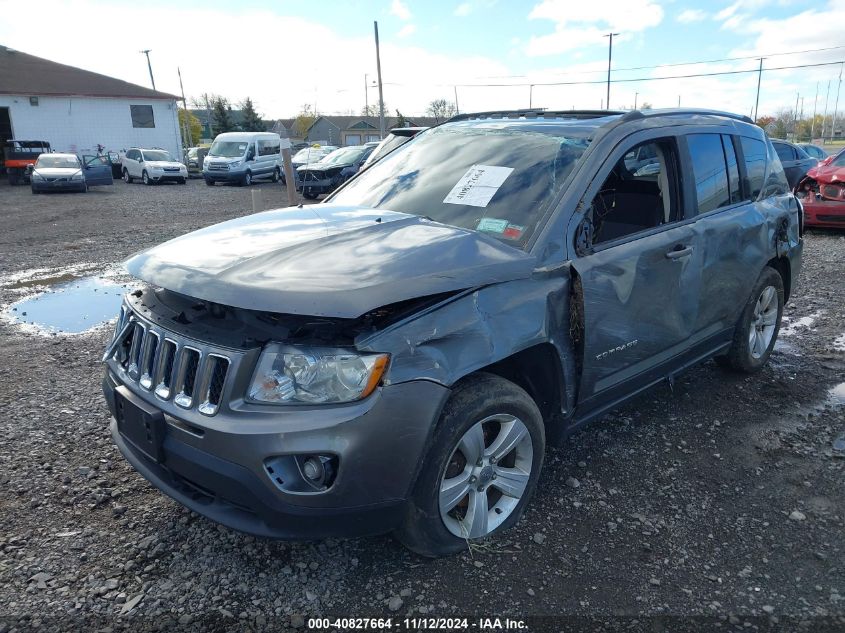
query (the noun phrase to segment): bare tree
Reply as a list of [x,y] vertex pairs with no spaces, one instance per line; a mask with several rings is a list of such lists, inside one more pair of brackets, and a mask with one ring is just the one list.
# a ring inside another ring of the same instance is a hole
[[456,108],[454,104],[445,99],[438,99],[431,101],[425,112],[430,116],[434,117],[438,123],[442,120],[445,120],[452,117],[456,112]]

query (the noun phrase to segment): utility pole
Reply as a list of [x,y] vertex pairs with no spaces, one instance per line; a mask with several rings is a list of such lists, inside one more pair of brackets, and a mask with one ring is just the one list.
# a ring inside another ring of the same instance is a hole
[[369,116],[368,101],[368,74],[366,73],[364,74],[365,82],[364,80],[365,90],[365,108],[364,112],[365,116]]
[[377,21],[374,21],[374,29],[376,52],[379,95],[379,116],[380,138],[384,139],[385,133],[384,106],[382,77],[381,73],[379,44],[378,27]]
[[754,109],[754,120],[756,123],[758,116],[758,109],[760,92],[762,72],[762,67],[764,58],[761,57],[759,61],[758,80],[756,98]]
[[453,86],[454,90],[455,100],[455,112],[456,114],[460,114],[458,99],[457,86],[455,86],[457,85]]
[[638,92],[635,92],[635,97],[633,109],[636,110],[637,108]]
[[840,71],[838,80],[837,91],[834,110],[830,136],[832,140],[835,134],[835,126],[837,114],[842,77],[843,63],[840,66]]
[[796,96],[796,102],[794,111],[793,130],[793,142],[795,142],[797,133],[798,115],[798,104],[800,97],[800,91]]
[[819,82],[817,81],[814,103],[813,115],[811,123],[811,135],[810,142],[812,142],[814,135],[815,122],[815,118],[817,114],[817,106],[818,94]]
[[830,87],[830,80],[828,83],[826,99],[825,106],[825,110],[823,118],[822,133],[822,142],[824,142],[824,136],[827,116],[828,110],[829,99]]
[[533,84],[529,84],[529,109],[531,109],[533,105]]
[[606,99],[607,103],[607,109],[609,109],[610,93],[611,62],[612,60],[612,47],[613,37],[620,34],[611,32],[604,36],[609,38],[608,66],[607,75],[607,95]]
[[146,49],[139,52],[145,55],[147,60],[149,72],[153,90],[157,89],[156,88],[152,69],[149,54],[151,51],[151,49]]
[[185,126],[186,136],[188,141],[189,147],[193,147],[193,143],[192,134],[190,127],[190,115],[187,108],[187,104],[184,91],[180,68],[177,66],[177,71],[179,78],[181,94],[182,94],[183,106],[185,113]]

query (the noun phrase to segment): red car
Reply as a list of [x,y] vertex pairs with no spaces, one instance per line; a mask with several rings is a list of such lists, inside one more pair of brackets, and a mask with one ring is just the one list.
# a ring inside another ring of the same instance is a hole
[[801,200],[804,209],[805,225],[814,226],[845,229],[845,149],[838,153],[821,161],[817,166],[809,170],[806,176],[797,184],[795,192],[797,197]]

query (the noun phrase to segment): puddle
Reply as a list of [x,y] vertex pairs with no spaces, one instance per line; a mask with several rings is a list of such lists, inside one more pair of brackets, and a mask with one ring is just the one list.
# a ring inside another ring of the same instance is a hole
[[774,350],[781,353],[795,356],[799,356],[800,352],[794,345],[781,339],[777,339],[775,343]]
[[[71,276],[71,280],[66,279],[67,275],[63,275],[53,278],[42,278],[26,286],[22,285],[17,287],[30,287],[50,285],[49,290],[15,302],[6,308],[4,315],[8,321],[33,327],[38,331],[50,333],[78,333],[86,331],[111,320],[117,316],[123,295],[128,290],[128,284],[118,284],[101,277],[90,277],[82,278]],[[50,284],[51,279],[57,279],[58,283]]]
[[829,398],[832,403],[837,406],[845,406],[845,383],[841,383],[829,389]]

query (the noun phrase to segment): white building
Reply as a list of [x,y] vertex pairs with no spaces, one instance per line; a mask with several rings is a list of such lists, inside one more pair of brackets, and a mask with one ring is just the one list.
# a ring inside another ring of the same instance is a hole
[[121,152],[131,146],[164,148],[177,157],[182,156],[182,143],[178,120],[177,97],[92,72],[54,62],[0,46],[0,149],[6,139],[49,141],[54,151],[80,153],[94,152],[99,144],[107,150]]

